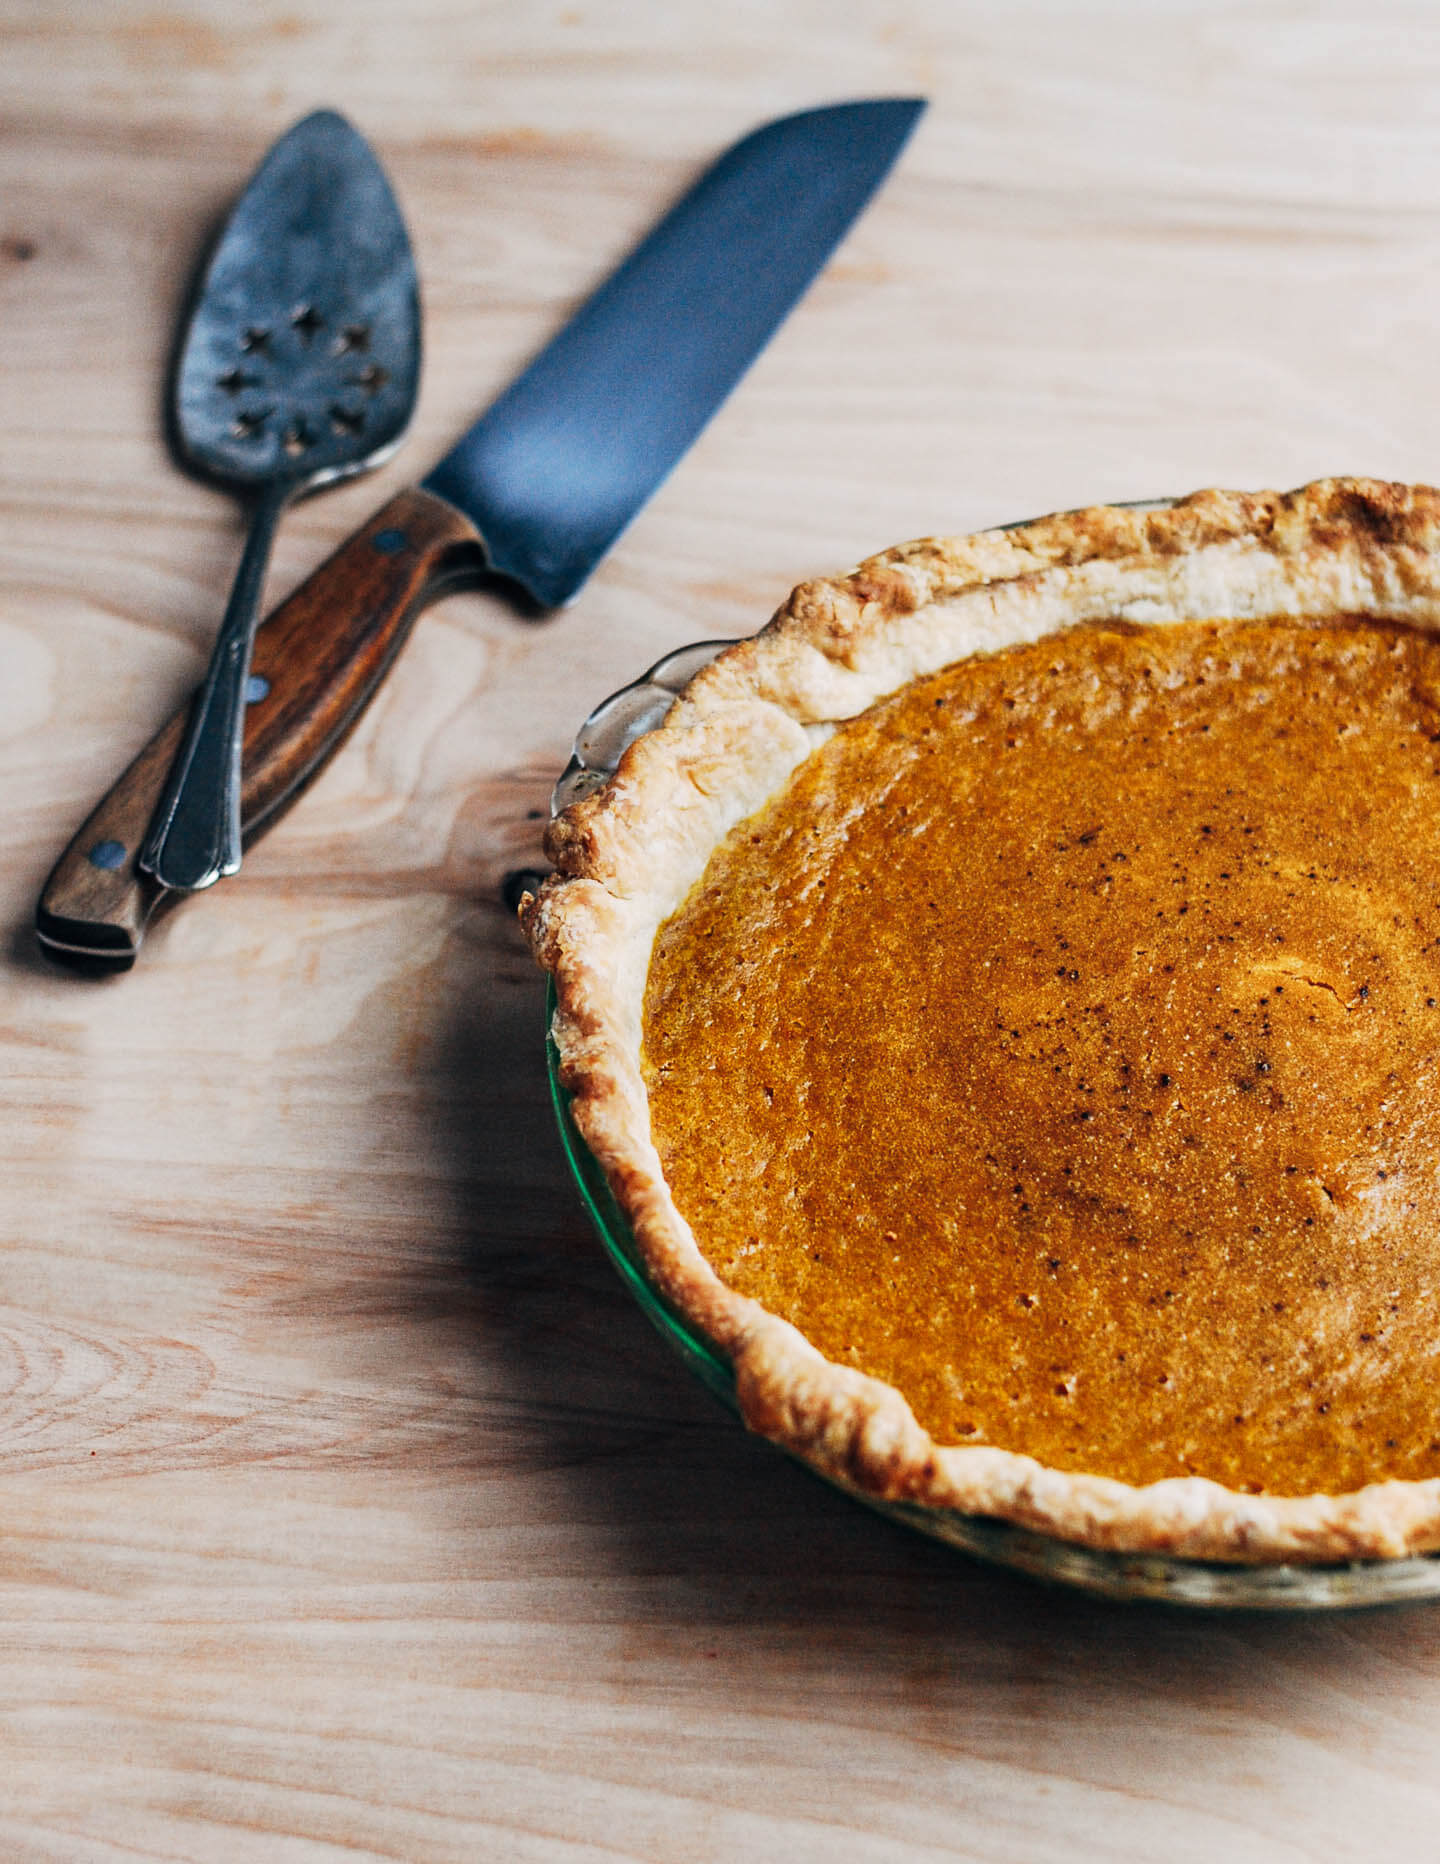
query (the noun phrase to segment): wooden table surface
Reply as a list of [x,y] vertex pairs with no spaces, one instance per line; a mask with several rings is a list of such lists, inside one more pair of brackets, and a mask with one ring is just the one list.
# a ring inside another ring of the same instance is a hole
[[[671,1359],[604,1263],[561,1162],[542,1071],[542,988],[499,894],[506,873],[534,861],[550,784],[588,705],[674,645],[756,627],[794,582],[906,537],[1210,483],[1285,487],[1334,470],[1423,479],[1440,459],[1440,25],[1423,4],[823,4],[821,0],[345,0],[0,0],[0,711],[5,1149],[0,1225],[0,1852],[6,1860],[866,1860],[1431,1859],[1440,1845],[1440,1606],[1296,1620],[1112,1608],[987,1569],[873,1519],[742,1433]],[[342,107],[380,149],[411,221],[424,283],[428,357],[413,442],[374,478],[303,505],[284,525],[270,588],[277,597],[432,461],[718,148],[771,114],[855,95],[921,93],[933,104],[899,171],[743,387],[570,610],[538,623],[486,595],[455,596],[426,616],[356,738],[233,882],[172,916],[127,978],[88,985],[44,967],[28,930],[38,886],[83,813],[198,676],[240,548],[236,504],[178,471],[161,439],[162,384],[183,285],[203,237],[274,135],[316,104]]]

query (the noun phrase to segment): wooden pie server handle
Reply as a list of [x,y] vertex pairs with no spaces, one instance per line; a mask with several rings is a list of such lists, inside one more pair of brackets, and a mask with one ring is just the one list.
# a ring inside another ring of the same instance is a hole
[[[252,664],[254,699],[246,711],[242,764],[242,831],[247,845],[265,831],[337,749],[363,712],[426,603],[484,570],[483,546],[477,530],[455,507],[421,488],[399,493],[327,560],[266,620],[257,633]],[[185,730],[188,708],[182,708],[144,748],[78,831],[48,878],[37,905],[36,932],[46,954],[84,973],[106,974],[131,968],[153,913],[177,899],[136,867],[137,855]]]

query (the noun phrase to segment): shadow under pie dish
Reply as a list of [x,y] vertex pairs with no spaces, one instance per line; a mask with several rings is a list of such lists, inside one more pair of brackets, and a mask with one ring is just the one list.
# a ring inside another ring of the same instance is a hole
[[1432,1110],[1440,1034],[1440,493],[1360,481],[1328,481],[1289,495],[1206,492],[1159,509],[1099,508],[966,539],[917,542],[795,592],[766,630],[706,666],[605,785],[556,819],[548,848],[558,870],[525,916],[556,993],[553,1037],[575,1124],[623,1213],[648,1284],[728,1367],[746,1421],[846,1486],[889,1507],[1037,1536],[1091,1558],[1143,1556],[1252,1566],[1377,1561],[1427,1591],[1440,1534],[1440,1391],[1434,1378],[1440,1119]]

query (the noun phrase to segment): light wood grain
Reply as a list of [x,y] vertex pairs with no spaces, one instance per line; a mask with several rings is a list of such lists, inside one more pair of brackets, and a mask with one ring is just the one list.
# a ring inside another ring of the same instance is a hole
[[[1211,483],[1291,485],[1330,470],[1433,478],[1440,388],[1440,36],[1425,6],[897,4],[522,4],[0,0],[0,751],[4,802],[0,1262],[0,1856],[25,1860],[863,1860],[867,1863],[1431,1858],[1440,1816],[1440,1615],[1433,1606],[1312,1622],[1110,1609],[992,1572],[882,1525],[740,1433],[665,1355],[600,1258],[560,1162],[542,1079],[540,986],[498,895],[505,873],[532,860],[550,784],[587,707],[671,646],[755,627],[794,581],[910,535]],[[76,824],[201,668],[240,546],[236,509],[168,460],[157,413],[181,290],[203,237],[273,135],[314,104],[343,107],[379,146],[412,222],[426,291],[428,363],[413,443],[377,476],[304,505],[283,528],[272,588],[278,596],[441,451],[718,147],[771,113],[846,96],[920,90],[933,108],[898,173],[772,348],[570,612],[538,626],[488,596],[453,597],[424,619],[358,736],[234,881],[160,926],[129,977],[91,986],[44,969],[26,930],[39,884]]]

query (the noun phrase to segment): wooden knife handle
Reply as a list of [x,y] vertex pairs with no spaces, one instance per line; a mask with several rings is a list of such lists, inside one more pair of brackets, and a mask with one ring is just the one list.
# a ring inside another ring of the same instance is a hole
[[[470,521],[448,502],[418,487],[393,498],[272,613],[257,633],[251,668],[257,696],[247,708],[242,759],[242,830],[247,843],[263,833],[338,748],[374,694],[422,608],[437,596],[484,571],[483,543]],[[37,906],[36,931],[47,954],[82,971],[104,974],[132,966],[152,914],[177,899],[136,868],[137,855],[184,733],[188,708],[182,708],[143,749],[75,835],[48,879]]]

